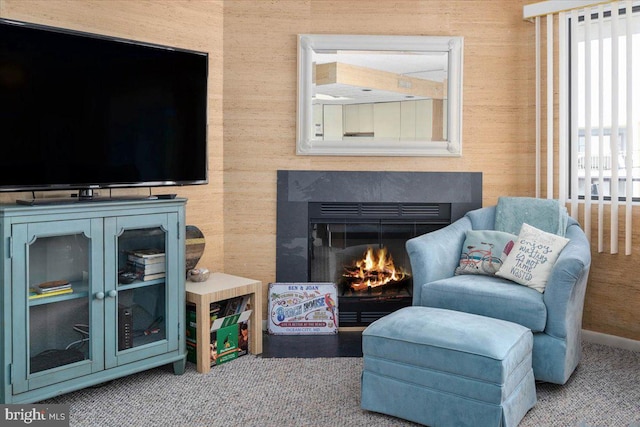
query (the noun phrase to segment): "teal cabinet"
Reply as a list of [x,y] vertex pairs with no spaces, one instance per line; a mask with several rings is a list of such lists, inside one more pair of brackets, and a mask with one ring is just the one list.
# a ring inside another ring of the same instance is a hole
[[2,270],[2,356],[2,403],[29,403],[172,362],[175,374],[184,372],[186,356],[184,336],[185,226],[185,199],[167,200],[132,200],[37,206],[0,205],[0,221]]

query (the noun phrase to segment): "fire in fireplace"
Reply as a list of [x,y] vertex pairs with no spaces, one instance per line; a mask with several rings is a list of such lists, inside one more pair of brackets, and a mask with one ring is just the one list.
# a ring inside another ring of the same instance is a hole
[[371,247],[368,247],[362,258],[354,261],[351,265],[344,268],[345,272],[341,275],[346,283],[345,287],[352,292],[366,292],[370,294],[375,291],[383,293],[390,288],[394,288],[410,279],[411,275],[401,267],[396,268],[392,256],[385,247],[375,250]]

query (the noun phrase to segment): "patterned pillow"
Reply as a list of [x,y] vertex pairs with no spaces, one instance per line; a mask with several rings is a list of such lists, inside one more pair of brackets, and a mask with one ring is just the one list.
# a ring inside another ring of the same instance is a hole
[[515,245],[496,275],[532,288],[543,294],[554,264],[560,253],[569,241],[569,239],[542,231],[523,222],[523,224]]
[[468,230],[465,241],[461,252],[459,265],[455,271],[456,275],[468,274],[495,275],[518,236],[506,232],[491,230]]

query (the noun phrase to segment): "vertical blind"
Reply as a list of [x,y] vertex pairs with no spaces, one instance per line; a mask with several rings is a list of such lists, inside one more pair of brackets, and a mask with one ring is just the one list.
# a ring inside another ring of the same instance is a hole
[[[625,219],[624,228],[625,255],[632,253],[632,201],[640,199],[640,145],[638,138],[640,123],[640,83],[634,81],[633,68],[640,77],[640,1],[627,0],[613,2],[593,1],[547,1],[524,6],[524,17],[535,21],[536,43],[536,197],[541,195],[541,169],[543,162],[546,166],[546,198],[554,198],[554,155],[556,148],[558,155],[558,199],[569,206],[570,214],[575,217],[583,210],[585,232],[591,241],[592,222],[597,225],[597,245],[599,253],[605,251],[604,230],[608,227],[610,234],[609,253],[618,253],[620,206],[624,206]],[[554,84],[558,85],[558,120],[554,121],[555,103]],[[543,42],[546,47],[546,67],[542,65],[541,53]],[[542,110],[546,111],[546,132],[541,127]],[[609,204],[610,222],[605,224],[605,208]],[[546,146],[546,159],[542,158],[542,146]],[[546,27],[546,36],[542,31],[542,21]],[[541,81],[547,82],[543,90]],[[559,139],[554,142],[554,133]],[[544,134],[546,144],[541,140]],[[546,102],[542,103],[542,93]]]

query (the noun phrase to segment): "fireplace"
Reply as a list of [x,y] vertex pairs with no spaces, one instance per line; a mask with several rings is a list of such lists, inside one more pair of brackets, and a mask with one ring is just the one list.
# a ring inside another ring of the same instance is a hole
[[[404,306],[411,305],[413,288],[410,263],[404,247],[407,239],[441,228],[463,216],[467,211],[481,207],[482,193],[482,175],[478,173],[418,172],[337,172],[315,171],[278,171],[278,208],[276,250],[276,282],[334,282],[338,288],[340,326],[364,326],[383,316]],[[391,274],[392,278],[384,284],[377,283],[378,279],[385,280]],[[368,267],[378,266],[379,272]]]
[[450,224],[451,216],[450,204],[424,203],[352,203],[312,202],[308,204],[309,210],[309,248],[308,261],[310,282],[335,282],[338,291],[341,326],[363,326],[412,302],[412,279],[410,263],[405,247],[406,240]]

